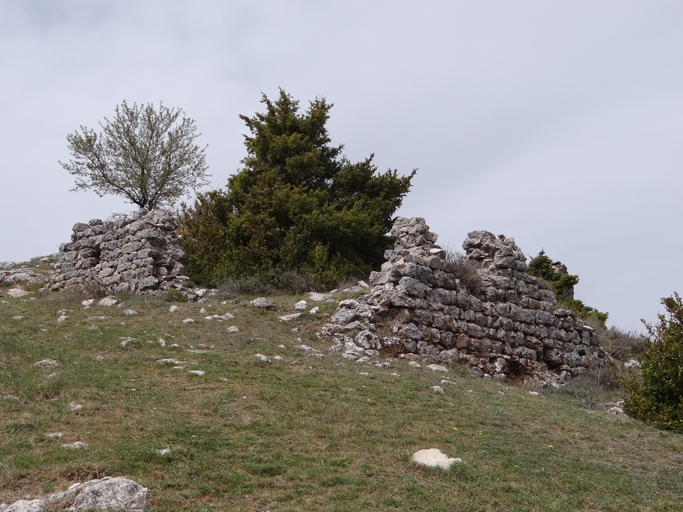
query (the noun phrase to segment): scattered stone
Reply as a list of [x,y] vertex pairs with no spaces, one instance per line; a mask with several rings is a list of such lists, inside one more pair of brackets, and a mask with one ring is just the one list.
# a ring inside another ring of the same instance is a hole
[[128,345],[134,342],[140,342],[140,340],[136,338],[128,337],[121,337],[120,340],[120,348],[124,348]]
[[540,394],[537,392],[533,391],[529,391],[529,394],[533,396],[537,396]]
[[641,366],[640,362],[634,359],[632,359],[624,363],[624,367],[627,368],[641,368]]
[[454,386],[458,385],[454,382],[449,380],[444,379],[440,381],[440,383],[443,387],[443,385],[447,386],[451,385]]
[[443,469],[448,470],[454,464],[464,463],[462,459],[458,458],[450,458],[438,449],[433,448],[431,449],[426,449],[420,450],[414,453],[411,458],[411,461],[423,466]]
[[615,406],[611,408],[606,412],[609,414],[617,416],[623,414],[624,414],[623,408]]
[[433,386],[432,389],[436,394],[444,394],[444,389],[439,386]]
[[62,444],[61,447],[65,449],[74,449],[87,448],[88,446],[89,445],[85,442],[81,441],[76,441],[72,443]]
[[301,311],[306,310],[307,306],[307,302],[305,300],[301,300],[295,304],[294,307],[296,310],[300,310]]
[[426,367],[434,371],[447,372],[448,372],[448,369],[446,367],[439,365],[433,364],[431,364]]
[[171,363],[175,365],[179,365],[184,364],[187,362],[172,358],[162,358],[155,361],[158,363]]
[[71,402],[67,407],[68,411],[72,413],[75,413],[79,411],[83,408],[83,405],[81,404],[76,404],[75,402]]
[[359,375],[363,376],[367,376],[370,374],[366,372],[359,372]]
[[159,338],[158,341],[159,344],[162,348],[166,346],[166,341],[161,338]]
[[167,455],[170,453],[170,449],[168,446],[167,448],[156,450],[156,453],[161,456]]
[[55,432],[51,433],[46,433],[46,437],[51,438],[61,438],[63,437],[63,433],[61,432]]
[[297,333],[299,330],[299,328],[297,327],[293,328],[290,330],[294,333]]
[[171,305],[169,309],[169,313],[173,313],[181,311],[180,310],[180,308],[176,305]]
[[88,299],[81,302],[82,306],[87,307],[91,306],[95,301],[95,299]]
[[25,316],[18,315],[17,316],[13,316],[12,319],[13,320],[18,321],[23,319],[24,317]]
[[302,313],[294,313],[292,314],[281,316],[278,318],[282,321],[289,321],[294,320],[302,316]]
[[271,360],[266,356],[259,353],[258,352],[255,356],[255,358],[262,362],[271,364]]
[[103,298],[98,302],[98,306],[110,307],[114,305],[118,302],[118,300],[111,296]]
[[58,374],[57,373],[53,373],[48,375],[47,374],[47,378],[52,378],[57,377]]
[[28,292],[20,288],[12,288],[7,291],[7,296],[13,298],[21,298],[26,296],[30,294],[30,292]]
[[65,321],[68,317],[65,315],[60,315],[57,320],[57,323],[61,323]]
[[135,310],[129,309],[124,311],[123,314],[127,316],[137,315],[138,314]]
[[258,297],[250,302],[251,305],[258,308],[268,308],[272,307],[272,305],[269,300],[265,297]]
[[279,347],[277,348],[285,349],[286,347],[287,346],[281,344],[277,346]]
[[103,357],[105,356],[100,355],[97,355],[95,359],[99,361],[106,359]]
[[194,323],[194,320],[191,318],[187,318],[183,320],[182,323],[186,324],[193,323]]
[[195,354],[205,354],[209,352],[208,350],[202,350],[188,349],[187,352]]
[[221,320],[219,321],[234,319],[235,317],[234,315],[228,312],[223,315],[221,315],[215,314],[209,317],[205,317],[208,319],[212,319]]
[[223,377],[219,378],[219,381],[223,382],[227,382],[230,381],[226,378],[221,378]]
[[240,332],[238,327],[234,326],[230,326],[227,330],[227,332],[233,334],[238,333]]
[[88,322],[89,322],[97,320],[104,320],[108,318],[105,316],[91,316],[93,317],[88,317],[84,320]]
[[400,374],[399,374],[395,372],[394,372],[390,374],[391,376],[400,377]]
[[417,368],[421,368],[422,366],[418,363],[415,361],[411,361],[408,363],[410,367]]
[[277,361],[284,361],[284,358],[278,355],[275,355],[273,359]]
[[203,376],[205,373],[204,371],[198,370],[189,370],[188,373],[194,374],[199,376]]
[[173,344],[172,344],[168,347],[171,348],[179,348],[179,345],[175,343]]
[[317,307],[312,308],[309,312],[309,314],[314,315],[318,313],[320,309],[320,308],[316,306]]
[[308,294],[310,299],[314,302],[323,302],[329,300],[330,300],[334,297],[330,294],[326,294],[314,292],[309,292]]
[[207,310],[203,307],[202,307],[199,312],[201,314],[206,314],[207,312]]
[[48,368],[57,367],[59,363],[55,360],[51,359],[45,359],[35,362],[33,366],[40,368]]

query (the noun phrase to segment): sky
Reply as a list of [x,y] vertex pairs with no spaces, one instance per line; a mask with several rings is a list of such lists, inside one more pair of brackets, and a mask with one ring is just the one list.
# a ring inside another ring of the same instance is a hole
[[71,192],[75,179],[58,164],[70,160],[66,137],[83,126],[95,129],[122,101],[181,107],[202,134],[196,142],[206,148],[211,188],[222,188],[246,154],[243,135],[248,131],[239,117],[262,111],[261,94],[274,98],[281,87],[305,106],[318,96],[334,104],[328,126],[333,144],[345,144],[344,153],[353,162],[374,154],[379,170],[418,171],[398,215],[424,217],[442,246],[459,249],[468,232],[481,229],[513,237],[524,252],[533,257],[542,249],[580,277],[575,297],[610,315],[608,325],[643,332],[641,320],[656,321],[661,298],[683,291],[681,196],[683,188],[683,3],[675,1],[508,1],[243,0],[0,0],[0,261],[19,261],[57,252],[59,244],[69,240],[73,224],[136,209],[118,196],[99,197],[92,191]]

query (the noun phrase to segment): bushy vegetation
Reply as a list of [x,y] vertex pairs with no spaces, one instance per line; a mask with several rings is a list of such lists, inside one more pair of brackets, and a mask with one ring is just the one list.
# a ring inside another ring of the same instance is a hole
[[477,263],[467,259],[465,255],[460,251],[455,250],[451,248],[446,248],[446,260],[449,265],[449,271],[465,286],[469,293],[479,297],[483,288],[481,279],[477,271],[478,269]]
[[608,313],[604,313],[592,307],[586,305],[580,300],[572,298],[570,293],[579,281],[579,275],[564,274],[556,272],[552,265],[552,259],[547,256],[542,249],[537,256],[530,261],[529,266],[529,274],[533,275],[545,281],[549,285],[551,290],[555,293],[558,303],[562,307],[576,312],[582,319],[595,319],[601,326],[606,327],[606,322],[608,318]]
[[243,160],[243,168],[229,179],[227,189],[201,194],[192,207],[184,205],[180,217],[180,231],[183,237],[189,275],[195,282],[207,284],[248,276],[262,276],[268,280],[288,271],[312,274],[319,283],[331,286],[346,275],[366,275],[383,262],[383,251],[391,246],[391,238],[387,234],[393,222],[392,216],[409,190],[414,171],[406,176],[399,176],[396,170],[378,173],[372,155],[359,163],[351,163],[342,153],[343,146],[332,146],[326,125],[332,105],[323,98],[311,101],[307,112],[300,112],[298,102],[282,90],[276,102],[263,95],[264,111],[251,117],[241,116],[251,133],[244,138],[248,156]]
[[683,304],[679,295],[675,293],[673,297],[661,299],[668,314],[660,314],[657,326],[646,324],[650,335],[647,341],[647,349],[641,361],[641,377],[633,371],[628,377],[620,378],[628,395],[626,401],[624,410],[628,414],[664,428],[683,432]]

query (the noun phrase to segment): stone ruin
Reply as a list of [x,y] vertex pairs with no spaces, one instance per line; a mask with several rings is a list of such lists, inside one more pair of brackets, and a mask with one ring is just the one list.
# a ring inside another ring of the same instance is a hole
[[[334,341],[333,350],[344,351],[347,359],[359,359],[364,353],[387,352],[401,357],[420,358],[428,362],[458,362],[469,366],[476,375],[503,381],[510,380],[532,386],[559,385],[584,372],[604,367],[606,357],[595,332],[572,311],[557,307],[555,294],[527,272],[526,257],[511,238],[484,231],[471,231],[463,244],[466,253],[465,262],[449,261],[445,251],[436,244],[437,235],[429,231],[424,218],[397,218],[391,232],[396,239],[395,248],[385,252],[386,261],[379,272],[373,272],[369,278],[374,287],[369,293],[354,300],[344,300],[318,335]],[[469,288],[459,277],[468,264],[478,284]]]
[[49,290],[73,289],[92,293],[98,290],[106,294],[114,294],[124,292],[138,292],[162,293],[173,288],[181,291],[190,299],[194,298],[181,260],[184,256],[181,238],[176,233],[177,223],[169,211],[159,209],[152,211],[142,209],[137,212],[111,221],[91,220],[88,224],[78,223],[74,225],[70,243],[60,245],[56,263],[52,264],[52,275],[49,285]]

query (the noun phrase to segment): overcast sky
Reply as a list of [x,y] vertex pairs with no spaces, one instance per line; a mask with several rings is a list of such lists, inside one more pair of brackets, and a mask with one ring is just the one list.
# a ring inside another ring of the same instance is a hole
[[120,198],[70,191],[74,180],[57,162],[70,160],[65,137],[83,125],[94,129],[122,100],[181,108],[195,120],[207,151],[212,187],[222,188],[245,154],[242,135],[247,130],[237,115],[261,111],[261,92],[275,98],[280,86],[305,105],[318,95],[334,103],[329,124],[332,142],[345,144],[345,154],[354,162],[374,153],[379,169],[419,170],[399,215],[424,217],[443,245],[459,248],[469,230],[483,229],[513,237],[526,254],[535,255],[542,249],[580,276],[576,297],[610,315],[609,324],[642,331],[640,319],[656,320],[661,298],[683,290],[681,196],[683,182],[683,4],[679,1],[432,1],[312,0],[308,1],[0,0],[0,191],[0,261],[18,261],[56,252],[60,243],[69,240],[72,224],[135,209]]

